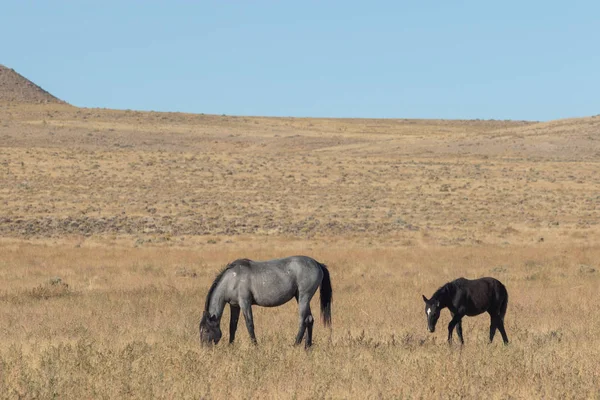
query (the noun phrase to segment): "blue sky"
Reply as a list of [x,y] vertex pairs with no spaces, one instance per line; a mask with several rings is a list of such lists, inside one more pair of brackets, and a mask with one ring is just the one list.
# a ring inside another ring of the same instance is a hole
[[77,106],[237,115],[416,118],[461,118],[542,120],[600,114],[600,2],[596,1],[374,1],[83,1],[7,1],[3,2],[0,13],[0,63],[14,69],[57,96]]

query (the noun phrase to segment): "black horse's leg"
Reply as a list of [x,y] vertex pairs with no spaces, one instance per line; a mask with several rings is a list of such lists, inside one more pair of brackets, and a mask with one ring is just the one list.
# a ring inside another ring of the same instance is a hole
[[504,344],[508,344],[509,342],[509,341],[504,328],[503,318],[499,317],[498,316],[497,325],[498,323],[498,328],[502,336]]
[[462,315],[458,313],[454,315],[451,321],[448,326],[448,342],[451,343],[452,341],[452,335],[454,328],[460,321],[462,317]]
[[246,324],[247,329],[251,340],[253,344],[257,344],[256,336],[255,336],[253,320],[251,305],[247,303],[242,303],[241,307],[244,317]]
[[234,342],[235,336],[236,331],[240,313],[240,308],[241,307],[237,306],[230,305],[230,321],[229,334],[230,332],[229,343],[231,344]]
[[[459,320],[456,326],[456,328],[457,334],[462,345],[464,343],[462,331],[462,320],[463,319]],[[453,319],[455,314],[451,312]]]
[[491,316],[490,335],[490,343],[492,343],[494,338],[497,327],[497,317]]
[[462,318],[458,323],[456,327],[456,329],[459,339],[462,345],[464,342],[462,328]]

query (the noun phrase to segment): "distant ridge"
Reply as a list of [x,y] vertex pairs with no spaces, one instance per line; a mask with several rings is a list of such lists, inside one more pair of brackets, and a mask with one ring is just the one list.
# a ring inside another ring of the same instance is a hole
[[66,102],[62,101],[15,71],[0,64],[0,102],[23,103],[33,103],[37,104],[44,103],[51,103],[66,104]]

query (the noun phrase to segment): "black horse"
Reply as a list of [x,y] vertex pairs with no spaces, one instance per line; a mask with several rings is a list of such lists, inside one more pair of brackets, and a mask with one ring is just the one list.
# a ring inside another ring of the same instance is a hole
[[453,327],[457,326],[457,333],[461,343],[464,344],[461,319],[465,316],[475,316],[487,311],[491,316],[490,337],[490,344],[493,340],[497,328],[500,332],[505,345],[509,343],[504,327],[504,318],[507,309],[508,295],[506,288],[500,281],[490,277],[485,277],[480,279],[470,280],[461,277],[440,287],[429,300],[423,294],[423,299],[426,304],[425,309],[429,331],[434,333],[436,324],[442,309],[447,307],[452,315],[452,319],[448,326],[448,341],[452,342]]

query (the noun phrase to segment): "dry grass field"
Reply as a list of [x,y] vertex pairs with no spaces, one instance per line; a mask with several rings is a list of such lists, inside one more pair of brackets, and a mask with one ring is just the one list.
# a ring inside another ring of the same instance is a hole
[[[600,117],[545,122],[262,118],[84,109],[64,105],[0,103],[0,398],[600,398],[600,263]],[[229,261],[243,257],[265,259],[294,254],[310,255],[330,266],[334,292],[332,331],[316,324],[312,351],[293,347],[297,319],[295,303],[272,309],[254,309],[259,347],[252,347],[242,322],[235,345],[227,346],[228,310],[221,325],[226,339],[210,350],[199,346],[198,323],[208,288],[217,272]],[[494,276],[506,284],[510,297],[505,326],[512,344],[487,343],[489,318],[485,316],[464,319],[465,346],[445,342],[449,312],[443,311],[436,334],[427,333],[421,293],[430,296],[441,284],[458,277]]]

